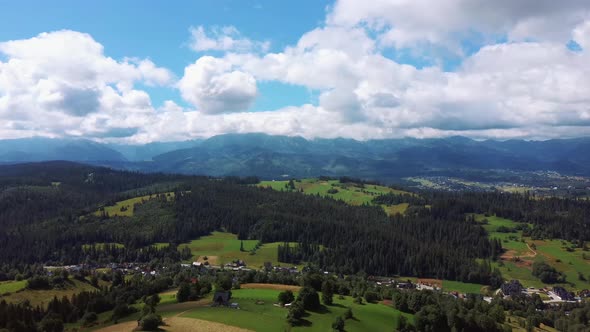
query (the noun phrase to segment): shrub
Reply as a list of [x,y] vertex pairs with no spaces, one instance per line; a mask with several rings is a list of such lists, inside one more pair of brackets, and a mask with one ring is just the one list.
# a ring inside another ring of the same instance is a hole
[[147,331],[157,331],[160,325],[164,325],[163,324],[162,318],[158,315],[154,314],[150,314],[143,317],[140,322],[142,330]]
[[349,319],[353,319],[354,317],[353,313],[351,308],[348,308],[345,312],[343,316],[344,318],[344,319],[348,320]]
[[334,331],[340,331],[338,332],[344,331],[344,327],[345,323],[344,319],[342,317],[338,316],[332,324],[332,327]]
[[313,288],[309,287],[305,287],[301,289],[297,300],[301,301],[305,310],[315,310],[319,308],[320,306],[320,302],[318,293]]
[[88,326],[94,323],[98,320],[98,317],[96,313],[94,312],[86,312],[82,318],[82,323],[84,326]]
[[369,303],[373,303],[378,301],[379,300],[379,296],[376,292],[372,291],[366,291],[364,295],[365,300]]
[[280,293],[279,292],[278,298],[278,302],[284,305],[285,304],[293,302],[295,299],[293,292],[289,290],[287,290]]

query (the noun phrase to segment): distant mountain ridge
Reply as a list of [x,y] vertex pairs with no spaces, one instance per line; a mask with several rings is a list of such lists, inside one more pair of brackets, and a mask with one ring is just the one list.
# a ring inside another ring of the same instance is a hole
[[32,138],[5,140],[0,140],[0,161],[5,163],[26,162],[53,160],[80,161],[85,162],[105,160],[112,161],[122,161],[126,160],[122,154],[114,150],[103,144],[88,140],[78,139],[56,139],[37,137]]
[[411,138],[359,141],[341,138],[308,140],[301,137],[275,136],[263,134],[224,134],[204,140],[136,145],[102,144],[85,140],[62,140],[38,138],[0,141],[0,162],[14,162],[52,160],[65,160],[86,162],[119,168],[140,171],[214,175],[257,175],[264,178],[274,178],[284,176],[300,177],[326,175],[337,176],[343,175],[384,180],[410,176],[468,169],[480,170],[503,169],[523,171],[552,170],[568,174],[590,175],[590,138],[562,139],[543,141],[529,141],[519,140],[497,141],[493,140],[477,141],[463,137],[454,137],[439,139],[419,139]]

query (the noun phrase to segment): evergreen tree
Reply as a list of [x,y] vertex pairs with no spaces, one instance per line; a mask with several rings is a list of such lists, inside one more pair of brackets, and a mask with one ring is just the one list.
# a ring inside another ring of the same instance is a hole
[[333,282],[329,279],[325,281],[324,281],[322,285],[321,292],[322,290],[322,302],[326,305],[332,305],[333,303],[333,299],[334,287]]

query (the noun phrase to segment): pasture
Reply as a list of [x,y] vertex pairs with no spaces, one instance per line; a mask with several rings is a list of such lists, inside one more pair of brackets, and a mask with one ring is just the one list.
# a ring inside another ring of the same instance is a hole
[[186,247],[190,248],[193,256],[193,261],[203,262],[207,261],[212,265],[221,265],[229,263],[235,260],[243,260],[250,268],[259,268],[263,267],[265,262],[270,262],[274,265],[279,265],[278,258],[278,245],[283,243],[271,243],[261,244],[252,255],[252,251],[258,242],[257,240],[243,240],[244,251],[240,251],[242,240],[238,240],[237,235],[224,232],[213,232],[211,235],[202,237],[187,244],[180,244],[179,249]]
[[94,212],[94,215],[99,216],[103,215],[103,213],[110,217],[118,216],[121,217],[132,217],[134,214],[134,210],[135,204],[140,204],[144,202],[152,199],[156,199],[160,195],[166,195],[167,199],[170,200],[174,198],[174,192],[168,192],[166,193],[140,196],[117,202],[115,205],[109,206],[105,206],[98,210]]
[[[304,318],[305,322],[302,326],[291,328],[286,324],[286,317],[288,310],[274,305],[280,291],[271,289],[240,289],[232,291],[232,302],[239,303],[240,310],[217,307],[202,307],[191,310],[181,315],[181,317],[206,320],[257,331],[281,331],[285,330],[300,331],[330,331],[332,323],[337,316],[341,316],[350,306],[356,319],[347,320],[345,325],[346,331],[381,331],[390,330],[395,327],[399,318],[403,314],[391,307],[383,304],[354,304],[351,297],[340,299],[334,296],[334,306],[325,306],[317,312],[311,312]],[[413,316],[404,314],[411,322]],[[260,324],[262,319],[264,323]]]
[[[338,180],[303,179],[294,181],[295,191],[303,191],[303,193],[313,195],[319,195],[323,197],[330,197],[337,200],[341,200],[349,204],[353,205],[372,204],[372,200],[377,196],[389,193],[400,194],[411,194],[407,192],[379,185],[348,183],[342,183]],[[279,191],[288,191],[287,186],[289,181],[261,181],[257,186],[271,189]],[[392,206],[388,206],[382,205],[387,214],[404,213],[410,204],[403,203]]]
[[[545,239],[546,240],[533,240],[529,237],[522,237],[522,231],[507,233],[497,232],[499,227],[513,228],[519,224],[511,220],[494,216],[486,217],[482,215],[475,215],[477,221],[489,221],[483,227],[488,231],[490,238],[499,238],[505,251],[501,258],[502,264],[494,263],[494,266],[499,268],[506,280],[517,279],[526,287],[545,287],[541,281],[532,275],[532,264],[536,261],[544,261],[566,275],[567,284],[561,285],[571,290],[579,290],[590,288],[590,251],[585,251],[580,248],[572,248],[571,244],[566,241]],[[579,274],[586,280],[580,280]]]
[[88,283],[71,278],[64,289],[33,290],[21,288],[20,290],[5,296],[0,296],[0,301],[5,300],[10,303],[21,303],[28,300],[32,306],[38,306],[44,307],[55,297],[61,298],[66,295],[69,299],[74,294],[84,291],[94,291],[98,290]]
[[487,286],[480,284],[471,283],[467,283],[456,281],[442,280],[442,287],[443,291],[449,292],[454,291],[464,294],[482,294],[487,287]]
[[21,290],[25,288],[26,286],[26,280],[23,280],[19,281],[6,281],[0,282],[0,295],[8,293],[13,293]]

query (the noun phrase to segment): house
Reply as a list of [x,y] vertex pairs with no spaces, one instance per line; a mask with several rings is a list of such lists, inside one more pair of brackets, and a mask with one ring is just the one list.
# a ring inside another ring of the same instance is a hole
[[553,293],[554,293],[563,301],[574,301],[575,299],[574,295],[566,290],[566,289],[562,287],[557,286],[553,288]]
[[216,291],[213,297],[213,302],[212,306],[228,306],[230,305],[229,301],[231,298],[231,292],[227,291]]
[[417,287],[413,284],[414,283],[409,282],[401,282],[397,284],[397,288],[404,289],[413,289]]

